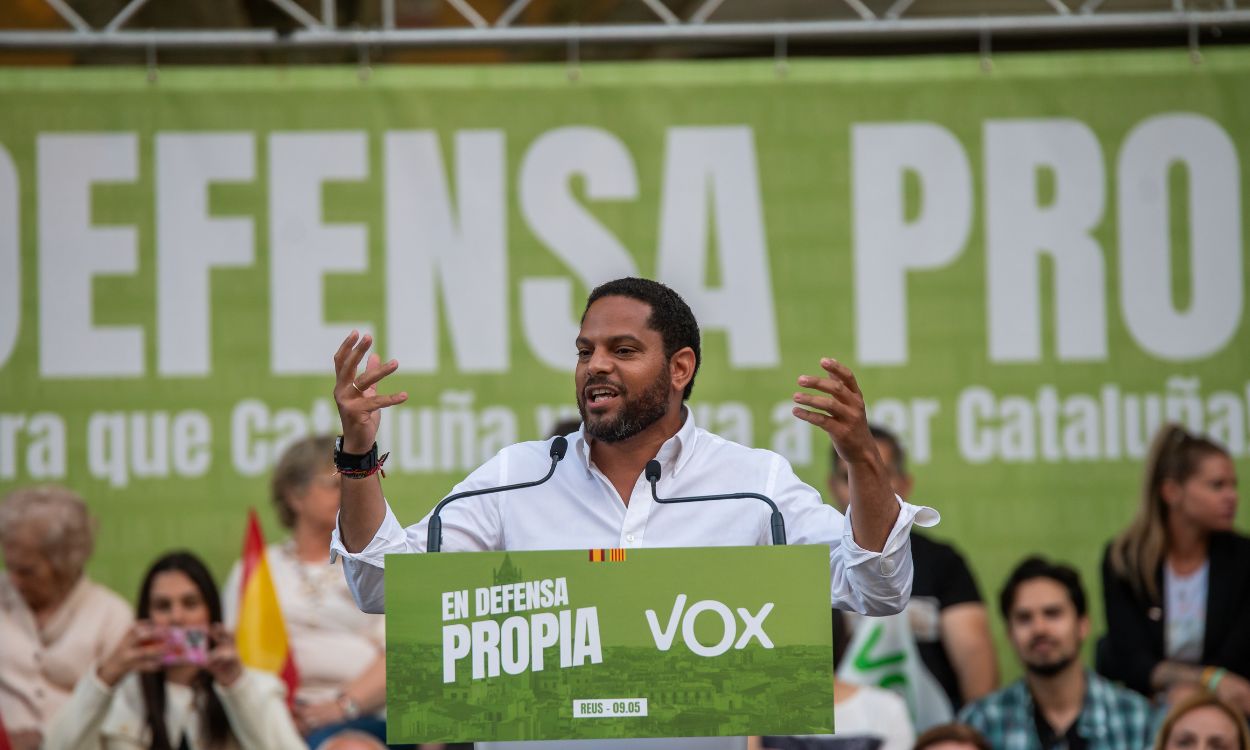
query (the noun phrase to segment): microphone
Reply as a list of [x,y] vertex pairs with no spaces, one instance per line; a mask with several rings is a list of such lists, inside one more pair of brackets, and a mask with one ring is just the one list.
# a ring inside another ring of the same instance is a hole
[[758,493],[744,492],[674,498],[660,498],[657,493],[657,483],[660,479],[661,471],[660,463],[653,459],[647,463],[644,474],[646,479],[650,484],[653,498],[656,502],[664,504],[694,502],[727,499],[752,498],[760,500],[767,504],[771,509],[771,532],[773,545],[786,545],[786,540],[783,517],[776,505],[770,498]]
[[534,481],[496,487],[465,491],[447,496],[437,504],[429,520],[427,532],[427,552],[441,552],[442,528],[440,514],[442,509],[451,502],[463,498],[532,487],[543,484],[551,478],[558,464],[565,456],[568,446],[567,438],[558,435],[552,441],[549,452],[551,460],[550,468],[542,478]]

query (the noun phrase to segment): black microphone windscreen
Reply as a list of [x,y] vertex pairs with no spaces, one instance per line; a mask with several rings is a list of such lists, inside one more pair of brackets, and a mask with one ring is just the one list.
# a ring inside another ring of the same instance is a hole
[[562,436],[558,436],[553,439],[548,455],[558,461],[563,460],[567,451],[568,445],[567,439]]
[[645,477],[648,482],[656,482],[659,480],[661,473],[661,467],[659,462],[653,459],[646,464],[645,471]]

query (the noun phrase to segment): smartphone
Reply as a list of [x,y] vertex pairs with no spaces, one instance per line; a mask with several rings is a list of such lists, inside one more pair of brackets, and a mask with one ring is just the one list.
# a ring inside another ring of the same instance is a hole
[[190,664],[199,665],[206,665],[208,660],[208,635],[206,630],[197,628],[167,627],[164,631],[164,652],[160,661],[165,666]]

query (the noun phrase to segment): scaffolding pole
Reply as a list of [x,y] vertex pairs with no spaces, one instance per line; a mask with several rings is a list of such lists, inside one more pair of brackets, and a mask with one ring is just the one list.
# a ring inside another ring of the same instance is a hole
[[[747,22],[713,22],[697,12],[689,21],[665,17],[661,23],[548,26],[518,26],[508,22],[456,28],[391,28],[341,29],[309,19],[310,24],[284,35],[272,29],[132,30],[115,23],[100,30],[81,27],[66,31],[0,30],[0,49],[38,49],[49,50],[182,48],[284,50],[296,49],[408,48],[493,46],[504,47],[583,44],[612,44],[726,42],[774,42],[779,39],[841,41],[901,39],[976,39],[985,34],[1051,36],[1080,34],[1178,31],[1188,33],[1196,29],[1250,27],[1250,10],[1233,7],[1220,10],[1196,10],[1102,13],[1090,12],[1011,16],[905,18],[867,14],[854,19]],[[465,0],[457,0],[458,4],[470,8]]]

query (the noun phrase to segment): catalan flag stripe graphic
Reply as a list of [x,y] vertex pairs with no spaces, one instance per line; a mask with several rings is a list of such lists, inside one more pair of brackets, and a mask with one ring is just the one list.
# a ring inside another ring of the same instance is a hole
[[627,558],[626,549],[616,548],[609,549],[594,549],[588,550],[588,560],[591,562],[625,562]]

